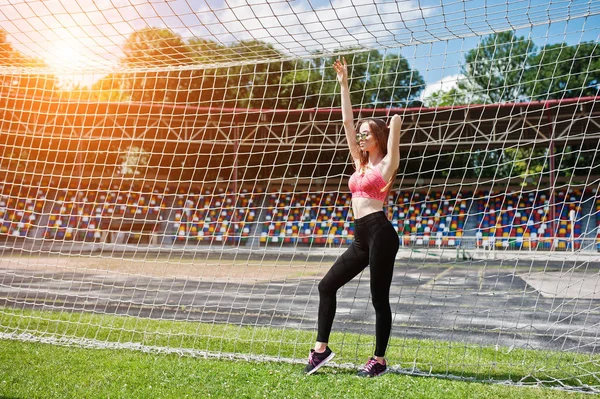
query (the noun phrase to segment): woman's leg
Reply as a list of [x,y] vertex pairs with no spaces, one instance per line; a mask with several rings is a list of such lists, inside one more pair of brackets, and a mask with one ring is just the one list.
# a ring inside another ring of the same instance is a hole
[[399,240],[398,235],[391,223],[386,220],[376,230],[372,230],[374,234],[371,235],[369,244],[370,250],[370,283],[372,300],[376,316],[376,340],[375,357],[384,358],[391,332],[392,316],[389,300],[390,289],[395,261],[395,259],[399,246]]
[[344,285],[365,269],[369,261],[369,252],[366,250],[355,240],[351,245],[337,260],[318,285],[320,301],[318,311],[318,329],[317,342],[322,343],[327,343],[328,341],[336,311],[336,296],[338,289]]

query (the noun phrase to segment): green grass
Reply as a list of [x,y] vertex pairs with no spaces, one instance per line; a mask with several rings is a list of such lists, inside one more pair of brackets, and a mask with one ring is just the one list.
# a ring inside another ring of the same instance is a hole
[[[462,377],[468,381],[391,374],[371,382],[356,378],[352,369],[329,367],[321,374],[310,377],[302,376],[302,365],[279,362],[262,363],[243,361],[209,360],[171,354],[150,354],[139,351],[87,349],[8,340],[0,341],[0,397],[187,397],[249,397],[316,397],[368,397],[379,395],[390,397],[498,398],[503,397],[575,397],[572,393],[545,388],[528,388],[471,382],[467,380],[488,381],[543,382],[547,387],[557,383],[578,387],[585,384],[597,387],[600,373],[600,357],[582,354],[486,347],[441,341],[392,338],[387,355],[389,362],[395,366],[410,367],[416,359],[416,365],[421,371],[435,375]],[[179,348],[198,354],[203,352],[263,356],[303,361],[314,339],[314,332],[285,329],[246,327],[205,323],[168,321],[73,312],[32,311],[0,308],[0,331],[4,333],[30,334],[37,339],[69,339],[75,342],[87,340],[98,343],[140,344],[152,348]],[[330,343],[337,353],[336,364],[361,364],[372,354],[373,340],[371,336],[338,333],[332,335]]]
[[70,398],[323,398],[399,398],[450,399],[479,398],[483,399],[548,398],[590,398],[586,394],[561,391],[547,388],[520,387],[459,381],[437,378],[390,374],[374,379],[362,379],[355,376],[353,371],[325,367],[313,376],[303,376],[302,365],[272,362],[267,363],[221,360],[211,360],[162,354],[152,354],[127,350],[86,349],[16,341],[0,340],[0,398]]

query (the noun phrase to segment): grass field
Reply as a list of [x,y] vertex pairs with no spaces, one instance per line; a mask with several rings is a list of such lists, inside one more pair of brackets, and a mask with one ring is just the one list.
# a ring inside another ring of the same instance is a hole
[[[501,382],[533,383],[538,379],[550,385],[560,378],[565,385],[597,384],[596,376],[600,373],[600,360],[590,356],[547,351],[502,350],[423,340],[392,339],[388,356],[396,372],[374,380],[364,380],[354,376],[356,370],[342,366],[359,358],[367,359],[372,350],[372,342],[364,342],[364,336],[346,333],[332,335],[331,344],[338,351],[337,363],[314,376],[304,377],[302,362],[314,337],[313,332],[172,321],[80,313],[5,309],[0,309],[0,325],[5,335],[25,334],[35,341],[60,337],[63,343],[72,343],[71,347],[0,339],[0,396],[4,398],[160,398],[207,397],[240,398],[378,397],[411,398],[501,398],[530,397],[567,398],[585,395],[552,388],[508,386]],[[261,362],[231,359],[203,358],[202,353],[245,353],[248,357],[263,355],[281,359],[281,362]],[[87,340],[108,346],[112,343],[127,345],[138,344],[151,349],[146,351],[82,348],[79,344]],[[398,366],[407,367],[416,357],[419,369],[431,375],[449,375],[461,377],[464,381],[428,376],[408,376],[399,371]],[[166,347],[178,348],[192,356],[181,356],[176,353],[147,353]],[[578,380],[572,376],[581,375],[582,367],[589,373]],[[478,383],[474,380],[502,383]]]
[[446,399],[483,398],[495,399],[510,398],[589,398],[589,394],[568,392],[540,387],[521,387],[460,381],[437,378],[390,374],[374,379],[362,379],[354,375],[354,371],[324,367],[319,373],[307,377],[302,374],[303,365],[274,362],[256,362],[193,358],[125,350],[97,350],[4,340],[0,340],[0,397],[7,398],[185,398],[400,398]]

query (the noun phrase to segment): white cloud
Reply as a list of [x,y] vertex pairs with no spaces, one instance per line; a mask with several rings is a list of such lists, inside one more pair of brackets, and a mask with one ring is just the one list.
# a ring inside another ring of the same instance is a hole
[[398,42],[397,35],[406,34],[406,25],[415,24],[417,14],[421,20],[431,14],[430,10],[420,10],[418,2],[413,1],[377,3],[370,0],[336,0],[316,6],[306,1],[295,1],[291,2],[275,1],[253,5],[244,0],[229,0],[227,9],[215,9],[206,1],[199,4],[195,12],[201,24],[194,30],[198,36],[210,35],[212,39],[225,44],[243,40],[259,39],[272,44],[280,50],[293,55],[302,56],[313,50],[333,51],[342,47],[359,46],[368,47],[383,43],[399,45],[407,43]]
[[386,45],[397,47],[410,35],[410,26],[420,23],[430,14],[432,9],[420,9],[418,0],[376,2],[372,0],[294,1],[272,0],[204,0],[191,2],[187,0],[67,0],[13,0],[8,3],[0,2],[0,28],[6,30],[13,45],[25,54],[43,59],[56,58],[56,53],[64,54],[70,51],[78,53],[77,62],[54,63],[59,70],[98,72],[113,70],[117,64],[123,44],[131,33],[147,26],[171,29],[185,38],[196,36],[225,44],[254,39],[269,43],[279,50],[291,56],[302,56],[316,50],[334,51],[343,47],[360,46],[368,47]]
[[[202,0],[192,2],[188,0],[58,0],[11,0],[11,2],[0,2],[0,27],[8,33],[8,39],[16,49],[30,56],[48,60],[56,73],[72,74],[77,73],[94,74],[111,72],[117,69],[122,47],[131,33],[148,26],[171,29],[186,39],[195,36],[226,44],[253,39],[269,43],[289,56],[304,56],[315,50],[327,52],[354,46],[374,47],[389,46],[395,48],[410,42],[411,26],[422,25],[433,9],[420,9],[418,0],[375,2],[371,0],[295,1],[273,0]],[[74,58],[64,57],[72,53]]]
[[421,100],[426,99],[434,93],[440,91],[446,92],[458,87],[459,80],[463,79],[465,75],[459,74],[443,77],[442,79],[435,82],[427,85],[421,94]]

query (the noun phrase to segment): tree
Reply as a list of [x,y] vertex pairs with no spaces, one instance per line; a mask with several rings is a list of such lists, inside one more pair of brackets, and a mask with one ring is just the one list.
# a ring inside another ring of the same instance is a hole
[[568,98],[575,98],[583,96],[598,96],[600,88],[600,48],[597,43],[585,42],[573,46],[569,46],[563,43],[546,45],[531,60],[531,65],[526,74],[525,93],[533,100],[542,100]]
[[103,101],[123,101],[129,98],[122,89],[124,78],[120,73],[111,73],[94,82],[88,92],[90,97],[96,100]]
[[[132,34],[125,43],[122,64],[127,68],[119,77],[115,76],[103,82],[99,89],[106,87],[120,87],[136,101],[171,102],[217,107],[284,108],[288,109],[339,105],[339,96],[335,94],[337,83],[332,67],[334,57],[316,57],[309,60],[288,60],[286,56],[269,44],[255,40],[245,41],[226,46],[204,39],[192,38],[187,43],[180,37],[167,29],[145,28]],[[384,57],[376,50],[353,51],[348,57],[352,66],[351,82],[353,103],[367,107],[394,106],[406,106],[415,102],[425,82],[420,74],[410,68],[406,59],[399,55],[388,55]]]
[[279,94],[279,106],[288,109],[296,109],[315,108],[322,104],[328,104],[322,101],[322,97],[321,88],[323,84],[323,77],[319,69],[312,63],[307,61],[297,60],[295,62],[293,71],[289,71],[282,76]]
[[464,81],[459,82],[459,89],[475,91],[470,93],[475,101],[486,103],[493,103],[512,102],[526,99],[524,95],[526,91],[523,76],[530,65],[532,56],[536,49],[532,41],[523,37],[518,37],[512,32],[504,32],[491,35],[482,40],[478,47],[467,52],[462,70],[465,77]]
[[[364,108],[385,107],[405,107],[415,101],[424,86],[424,80],[418,71],[411,69],[406,59],[400,55],[390,54],[384,56],[376,50],[356,51],[358,49],[348,49],[349,53],[331,57],[316,58],[314,62],[317,69],[323,70],[324,82],[323,92],[333,93],[336,86],[336,76],[331,66],[337,57],[345,57],[349,65],[349,80],[351,100],[353,105],[359,105]],[[330,102],[339,107],[340,101],[339,95],[335,95]]]
[[598,158],[598,152],[595,144],[585,143],[580,142],[575,144],[566,145],[562,150],[557,152],[555,160],[558,176],[574,177],[578,176],[586,178],[591,175],[597,175],[600,171],[600,162]]
[[[600,89],[600,49],[597,43],[585,42],[573,46],[569,46],[563,43],[544,46],[532,59],[530,68],[527,72],[526,93],[530,99],[543,101],[552,99],[577,98],[585,96],[598,96]],[[598,164],[595,151],[574,151],[570,145],[565,148],[566,154],[562,154],[559,169],[559,174],[567,176],[573,175],[580,171]]]
[[496,179],[511,178],[519,178],[523,186],[532,183],[538,184],[537,182],[549,168],[548,159],[549,153],[547,148],[531,147],[520,147],[516,148],[493,149],[485,151],[477,150],[472,153],[469,162],[474,171],[474,176],[478,178],[492,178]]
[[542,177],[544,172],[547,172],[549,168],[548,160],[549,152],[548,148],[543,148],[528,147],[524,148],[509,148],[504,150],[503,157],[509,161],[510,169],[507,176],[520,178],[522,186],[526,186],[531,183],[534,186],[539,186],[539,181]]
[[51,74],[41,74],[34,71],[38,68],[48,67],[42,60],[24,55],[13,47],[8,41],[7,35],[5,31],[0,28],[0,67],[20,67],[30,72],[25,73],[0,75],[0,90],[22,95],[27,96],[51,96],[55,94],[55,90],[58,82],[55,76]]
[[188,41],[188,45],[193,52],[194,64],[202,67],[189,72],[187,90],[189,95],[185,102],[205,106],[223,106],[223,101],[226,96],[227,73],[227,68],[219,68],[215,67],[220,63],[226,62],[231,59],[231,51],[228,47],[208,40],[197,38],[193,38]]
[[284,76],[295,72],[295,63],[291,61],[280,61],[285,57],[271,45],[258,41],[243,41],[230,46],[232,57],[239,65],[227,68],[227,89],[226,98],[230,104],[240,107],[257,108],[280,108],[280,92]]
[[[122,63],[132,72],[124,72],[123,86],[134,101],[170,102],[219,107],[239,107],[276,108],[279,100],[278,94],[284,75],[294,70],[294,64],[289,61],[279,61],[285,57],[270,45],[257,41],[246,41],[225,46],[204,39],[194,38],[186,42],[180,37],[167,29],[145,28],[132,34],[125,45]],[[224,65],[235,60],[236,66]]]
[[154,102],[187,102],[190,87],[194,79],[202,79],[195,75],[193,70],[187,70],[183,68],[176,68],[194,64],[193,52],[178,35],[167,29],[151,28],[145,28],[131,34],[123,48],[124,55],[121,62],[128,71],[123,72],[123,90],[131,94],[131,99],[135,101]]
[[[279,105],[283,108],[299,109],[310,108],[316,108],[322,105],[321,99],[323,95],[322,90],[324,82],[321,70],[316,69],[313,63],[308,60],[294,60],[293,70],[288,71],[282,76]],[[324,104],[330,105],[329,102]]]
[[456,87],[454,87],[448,90],[439,90],[430,94],[427,98],[424,99],[424,103],[429,107],[436,107],[451,106],[468,104],[469,100],[467,99],[469,95],[465,90],[462,90]]
[[426,84],[425,81],[417,70],[411,69],[406,59],[400,55],[394,55],[388,54],[379,61],[372,63],[369,70],[371,85],[371,101],[375,107],[386,106],[396,107],[413,105]]

